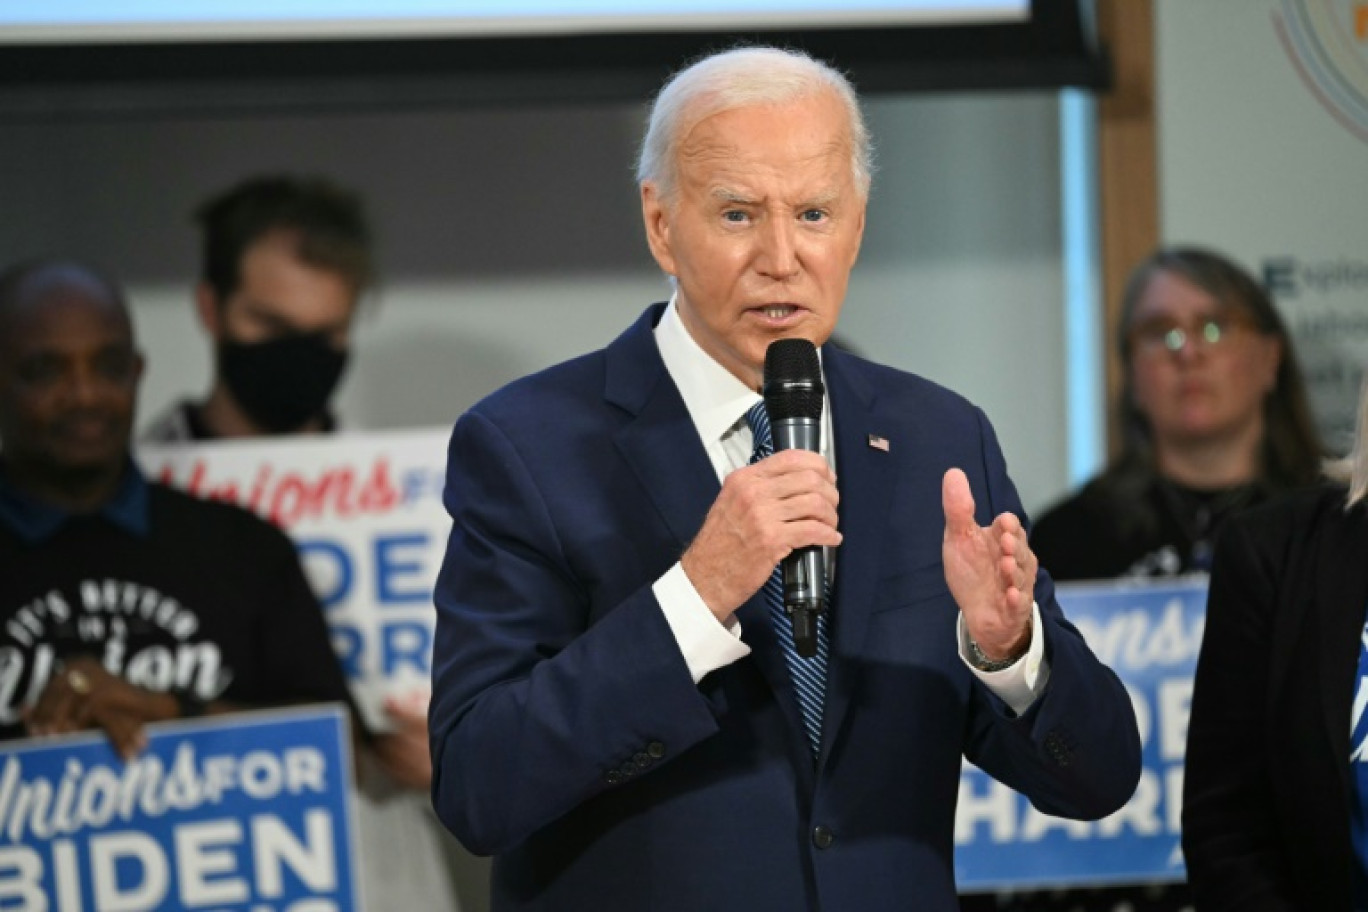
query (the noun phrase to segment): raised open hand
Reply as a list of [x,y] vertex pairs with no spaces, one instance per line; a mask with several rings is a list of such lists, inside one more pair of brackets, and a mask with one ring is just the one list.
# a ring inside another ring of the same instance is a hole
[[978,526],[974,516],[975,502],[964,472],[952,467],[943,477],[942,496],[946,524],[943,542],[943,561],[947,584],[962,613],[971,638],[987,658],[994,661],[1018,657],[1029,647],[1034,584],[1038,563],[1027,543],[1026,531],[1016,515],[1002,512],[988,528]]

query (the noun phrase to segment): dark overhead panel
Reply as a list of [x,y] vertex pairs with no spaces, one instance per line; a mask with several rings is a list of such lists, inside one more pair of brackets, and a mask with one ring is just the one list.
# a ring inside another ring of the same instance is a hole
[[87,117],[216,115],[410,109],[472,105],[647,100],[674,69],[703,53],[749,42],[799,47],[848,71],[862,93],[1051,89],[1069,86],[1100,90],[1109,84],[1109,64],[1093,33],[1087,0],[1033,0],[1030,21],[999,24],[727,32],[650,32],[507,37],[340,39],[0,45],[0,118],[25,120]]

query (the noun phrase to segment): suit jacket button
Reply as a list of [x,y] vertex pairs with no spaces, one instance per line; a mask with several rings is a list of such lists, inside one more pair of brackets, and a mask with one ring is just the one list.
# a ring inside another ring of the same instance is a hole
[[654,762],[648,753],[644,752],[638,752],[633,756],[633,761],[637,769],[644,770]]
[[1059,766],[1068,766],[1071,760],[1073,751],[1073,745],[1068,737],[1056,729],[1048,732],[1043,742],[1043,746],[1048,756]]
[[812,835],[812,839],[815,846],[819,849],[826,849],[834,843],[835,836],[832,830],[828,827],[824,825],[819,825],[814,828]]
[[618,785],[623,781],[621,773],[616,770],[610,770],[604,774],[604,779],[608,785]]
[[652,759],[662,759],[665,755],[665,745],[659,741],[651,741],[647,746],[646,751]]

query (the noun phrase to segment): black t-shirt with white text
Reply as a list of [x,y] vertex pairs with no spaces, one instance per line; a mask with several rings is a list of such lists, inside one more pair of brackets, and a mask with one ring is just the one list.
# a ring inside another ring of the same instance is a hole
[[20,711],[33,703],[66,659],[85,654],[133,684],[154,691],[182,691],[202,701],[223,700],[250,706],[348,700],[346,683],[331,645],[320,605],[308,586],[292,543],[282,531],[237,506],[199,500],[159,484],[147,483],[147,524],[141,535],[100,513],[68,516],[52,534],[34,542],[0,521],[0,739],[25,737]]

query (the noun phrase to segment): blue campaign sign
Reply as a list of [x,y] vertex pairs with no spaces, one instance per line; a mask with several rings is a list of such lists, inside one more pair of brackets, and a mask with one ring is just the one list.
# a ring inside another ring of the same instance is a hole
[[1128,804],[1114,815],[1097,822],[1069,821],[1039,813],[1023,797],[967,764],[961,776],[956,832],[956,877],[961,889],[970,891],[1022,886],[1071,886],[1180,881],[1185,876],[1180,842],[1183,766],[1192,682],[1205,622],[1206,578],[1151,584],[1061,584],[1058,601],[1100,659],[1117,673],[1132,697],[1143,745],[1143,773],[1138,789]]
[[350,912],[357,907],[352,861],[353,833],[348,797],[351,774],[346,719],[342,709],[330,706],[234,715],[148,727],[148,749],[128,764],[118,758],[102,735],[8,743],[0,767],[0,910],[75,912],[236,909],[254,912]]

